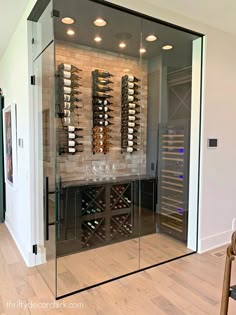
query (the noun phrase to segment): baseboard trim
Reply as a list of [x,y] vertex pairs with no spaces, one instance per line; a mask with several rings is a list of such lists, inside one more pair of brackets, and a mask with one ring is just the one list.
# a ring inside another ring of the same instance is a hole
[[28,253],[27,249],[25,247],[21,241],[19,241],[19,237],[17,237],[17,234],[14,229],[9,222],[7,217],[6,216],[5,224],[15,243],[25,263],[27,267],[31,267],[35,265],[35,258],[33,253]]
[[227,244],[230,243],[232,232],[233,234],[233,230],[229,230],[218,234],[212,235],[206,238],[201,239],[199,240],[198,253],[203,253],[216,248]]

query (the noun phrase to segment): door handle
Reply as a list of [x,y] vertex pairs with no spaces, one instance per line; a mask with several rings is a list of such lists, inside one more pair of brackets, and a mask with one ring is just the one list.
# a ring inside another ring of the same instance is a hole
[[44,185],[44,214],[45,222],[44,226],[45,238],[46,241],[49,240],[49,179],[46,175]]

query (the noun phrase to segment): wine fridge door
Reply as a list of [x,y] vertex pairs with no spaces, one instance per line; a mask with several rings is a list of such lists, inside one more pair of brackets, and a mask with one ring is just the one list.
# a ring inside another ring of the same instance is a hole
[[34,114],[34,126],[33,130],[34,134],[34,152],[35,156],[34,160],[35,166],[35,210],[35,236],[37,244],[37,249],[35,247],[37,268],[50,289],[56,297],[55,272],[55,220],[57,191],[55,185],[55,157],[54,120],[54,64],[53,60],[54,56],[54,43],[51,43],[33,63],[34,83],[33,91],[34,99],[34,104],[33,108]]

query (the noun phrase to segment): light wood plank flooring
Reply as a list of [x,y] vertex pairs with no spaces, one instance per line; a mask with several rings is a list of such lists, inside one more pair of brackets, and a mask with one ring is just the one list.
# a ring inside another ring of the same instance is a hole
[[[184,244],[168,236],[160,234],[151,234],[140,238],[140,242],[138,238],[120,242],[75,254],[58,258],[57,263],[57,270],[58,274],[57,278],[58,288],[58,296],[60,296],[76,290],[126,274],[148,266],[157,264],[185,254],[191,252]],[[44,268],[45,278],[48,279],[48,269],[46,265]],[[139,247],[140,249],[140,256],[139,253]],[[52,267],[51,271],[54,271]]]
[[[196,254],[119,280],[64,299],[56,302],[56,304],[50,304],[51,308],[47,307],[43,303],[54,303],[54,298],[36,268],[27,268],[24,263],[12,239],[4,225],[0,223],[0,315],[26,315],[30,314],[34,315],[59,315],[63,314],[70,315],[136,315],[183,315],[200,314],[215,315],[219,314],[224,265],[224,258],[216,258],[211,252],[200,255]],[[230,300],[229,315],[236,315],[236,302]],[[236,284],[236,261],[233,267],[232,284]],[[35,308],[29,307],[24,309],[24,303],[28,303]],[[14,309],[13,302],[18,306],[22,306]],[[62,303],[66,303],[64,309]],[[78,303],[74,305],[68,303]],[[78,308],[69,308],[75,306]]]

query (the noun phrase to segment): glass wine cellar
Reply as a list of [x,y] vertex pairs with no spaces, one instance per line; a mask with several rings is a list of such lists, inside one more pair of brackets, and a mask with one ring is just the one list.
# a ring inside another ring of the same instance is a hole
[[197,248],[197,211],[192,197],[191,182],[196,187],[198,182],[197,166],[198,168],[200,94],[202,35],[178,28],[103,1],[65,0],[38,1],[29,17],[29,30],[32,35],[29,45],[32,52],[32,68],[35,159],[35,238],[37,242],[37,268],[57,298],[80,291],[161,263],[195,252]]

